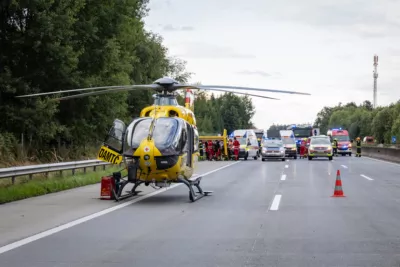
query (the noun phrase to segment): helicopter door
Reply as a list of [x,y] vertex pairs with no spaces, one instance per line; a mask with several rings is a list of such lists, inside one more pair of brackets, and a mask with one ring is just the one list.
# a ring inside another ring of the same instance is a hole
[[194,152],[194,131],[192,126],[188,123],[186,123],[187,133],[187,166],[192,167],[192,156]]
[[97,159],[115,164],[120,164],[122,161],[122,154],[124,147],[124,141],[126,129],[126,126],[124,122],[118,119],[113,121],[113,125],[109,131],[98,154]]

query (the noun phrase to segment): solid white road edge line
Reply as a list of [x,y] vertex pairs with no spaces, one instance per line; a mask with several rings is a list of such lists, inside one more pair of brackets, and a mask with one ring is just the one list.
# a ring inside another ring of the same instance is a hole
[[366,156],[362,156],[363,158],[367,158],[367,159],[380,162],[389,164],[394,165],[400,167],[400,163],[398,163],[387,161],[382,160],[373,158]]
[[[161,193],[169,190],[183,184],[174,184],[167,188],[161,189],[154,192],[148,194],[126,202],[122,204],[106,209],[73,221],[67,223],[51,229],[42,232],[15,242],[4,246],[0,248],[0,254],[1,254],[24,245],[35,241],[51,235],[80,224],[101,216],[107,214],[125,207],[138,202],[145,199]],[[231,166],[241,162],[239,161],[233,163],[202,174],[200,176],[206,176],[223,169]]]
[[341,165],[342,167],[347,169],[348,167],[344,165]]
[[361,174],[360,176],[368,180],[372,180],[370,181],[375,180],[365,175]]
[[286,174],[282,174],[281,179],[282,180],[286,180]]
[[279,209],[279,205],[281,200],[282,195],[275,195],[274,199],[270,208],[270,210],[277,210]]

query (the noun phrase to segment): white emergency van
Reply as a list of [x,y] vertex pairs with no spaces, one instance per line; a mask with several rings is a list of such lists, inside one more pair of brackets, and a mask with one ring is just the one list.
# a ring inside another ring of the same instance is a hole
[[256,134],[254,130],[250,129],[241,129],[233,131],[233,136],[239,141],[240,145],[239,158],[244,158],[246,161],[248,157],[252,157],[255,161],[256,160],[260,157],[259,150],[259,146]]

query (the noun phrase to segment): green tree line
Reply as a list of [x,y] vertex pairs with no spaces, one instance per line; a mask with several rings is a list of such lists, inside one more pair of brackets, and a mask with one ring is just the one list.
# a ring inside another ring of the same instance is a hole
[[[320,134],[326,134],[329,129],[336,128],[340,128],[348,130],[351,138],[354,139],[357,137],[373,136],[378,143],[383,143],[387,144],[391,143],[391,137],[395,136],[400,139],[400,100],[388,106],[374,108],[370,101],[367,100],[358,105],[356,103],[352,102],[346,104],[338,103],[338,105],[331,107],[323,107],[318,113],[315,121],[313,127],[320,128]],[[269,129],[278,129],[285,128],[289,125],[272,125]]]
[[[147,6],[148,0],[129,0],[119,1],[97,0],[50,0],[34,1],[9,0],[0,2],[0,159],[4,162],[11,162],[16,160],[31,161],[54,161],[92,157],[94,148],[100,143],[114,119],[118,118],[128,122],[134,117],[138,116],[141,109],[153,102],[152,96],[154,92],[144,91],[121,92],[64,101],[55,101],[50,97],[24,98],[14,98],[19,95],[39,93],[85,87],[150,83],[163,76],[170,76],[183,83],[189,80],[192,73],[186,71],[186,62],[176,58],[168,58],[168,50],[163,44],[160,36],[145,29],[143,19],[149,12]],[[205,93],[200,93],[195,101],[195,109],[201,133],[222,132],[223,128],[247,127],[251,125],[250,120],[254,113],[254,109],[249,98],[229,94],[219,97],[207,98]]]
[[348,103],[344,105],[341,103],[333,107],[324,107],[317,115],[315,126],[320,128],[321,133],[326,133],[329,128],[337,128],[341,127],[348,130],[351,138],[370,136],[373,136],[377,142],[389,144],[392,136],[400,137],[400,101],[397,102],[385,107],[381,107],[373,108],[373,107],[370,101],[366,100],[362,104],[358,105],[353,102]]
[[228,134],[237,129],[250,129],[255,128],[251,120],[251,119],[255,113],[255,110],[251,100],[248,96],[240,96],[230,93],[225,93],[217,97],[213,94],[201,92],[195,96],[194,108],[200,135],[213,135],[222,134],[224,129],[228,130]]

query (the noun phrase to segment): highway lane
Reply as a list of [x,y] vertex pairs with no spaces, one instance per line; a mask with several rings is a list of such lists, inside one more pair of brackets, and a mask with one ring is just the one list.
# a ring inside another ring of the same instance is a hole
[[[371,192],[371,198],[382,194],[386,195],[383,200],[389,199],[393,202],[397,202],[398,206],[400,203],[400,197],[399,193],[400,187],[400,164],[373,159],[364,157],[364,158],[347,157],[341,160],[346,168],[342,168],[343,172],[346,173],[354,174],[354,179],[361,179],[370,183],[363,183],[363,185],[367,185],[371,186],[369,190],[379,191],[381,193]],[[378,198],[376,199],[380,200],[383,198]]]
[[[318,160],[303,162],[299,161],[293,162],[291,166],[294,171],[287,173],[287,182],[279,193],[282,197],[279,213],[269,213],[264,229],[259,235],[268,238],[260,239],[260,244],[255,249],[253,265],[257,266],[263,262],[278,266],[398,266],[400,262],[400,241],[399,234],[400,208],[383,189],[360,176],[364,170],[360,168],[367,159],[345,158],[338,157],[332,162]],[[345,198],[332,198],[336,176],[337,169],[340,169]],[[352,163],[352,174],[340,166]],[[400,196],[400,190],[397,190],[397,196]],[[396,176],[399,178],[400,170]]]
[[[0,254],[0,266],[80,266],[273,266],[398,266],[400,262],[400,206],[394,200],[400,198],[400,188],[390,187],[384,182],[400,180],[400,167],[364,158],[336,157],[334,161],[320,160],[291,160],[287,162],[273,161],[264,162],[251,160],[234,165],[209,175],[202,182],[205,189],[214,191],[213,195],[189,204],[187,188],[180,186],[126,207],[7,252]],[[337,169],[340,169],[345,198],[332,198]],[[378,180],[377,170],[387,180]],[[375,178],[373,180],[364,179],[361,174]]]
[[[78,219],[119,205],[136,199],[142,196],[157,191],[150,186],[141,186],[137,189],[141,191],[138,196],[119,202],[103,200],[99,201],[100,193],[100,184],[86,186],[22,200],[0,205],[0,247],[19,240]],[[204,162],[199,162],[196,172],[200,174],[204,174],[230,164],[231,162]],[[133,187],[129,185],[127,190]]]

